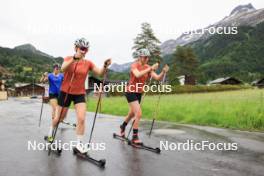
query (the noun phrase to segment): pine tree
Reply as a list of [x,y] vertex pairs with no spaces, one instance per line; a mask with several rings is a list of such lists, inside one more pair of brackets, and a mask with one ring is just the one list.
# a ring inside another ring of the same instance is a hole
[[158,61],[160,61],[162,60],[160,55],[161,53],[159,45],[161,43],[155,36],[150,24],[148,23],[142,23],[141,27],[142,31],[142,33],[138,34],[136,38],[134,40],[134,45],[132,49],[134,50],[134,52],[140,49],[145,48],[149,50],[151,54],[150,64],[152,64]]
[[175,52],[173,53],[172,57],[171,70],[170,68],[169,78],[171,81],[176,79],[177,76],[183,75],[191,77],[193,77],[197,76],[198,72],[198,68],[199,64],[196,56],[192,48],[190,47],[186,47],[178,46]]

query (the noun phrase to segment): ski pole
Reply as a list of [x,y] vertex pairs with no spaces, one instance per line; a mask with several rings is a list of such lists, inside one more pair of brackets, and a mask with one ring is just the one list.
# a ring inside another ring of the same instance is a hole
[[102,103],[103,99],[100,100],[99,109],[99,114],[101,114],[102,110]]
[[39,126],[40,128],[41,122],[42,114],[44,102],[44,97],[45,91],[42,96],[42,102],[40,114],[39,121]]
[[[68,90],[66,93],[65,97],[64,98],[63,105],[65,104],[68,97],[69,92],[68,94],[68,92],[71,90],[71,86],[73,79],[74,78],[76,69],[79,62],[79,60],[78,60],[74,68],[74,69],[70,82]],[[60,113],[59,118],[59,119],[58,123],[57,123],[52,135],[52,139],[51,144],[54,142],[58,127],[62,117],[62,112],[64,111],[65,107],[63,106]],[[49,152],[48,155],[50,155],[51,150],[49,148]]]
[[94,116],[92,128],[90,134],[89,140],[89,144],[91,143],[92,135],[94,130],[95,124],[95,123],[97,116],[99,108],[100,105],[101,107],[101,101],[102,97],[103,87],[105,83],[107,74],[107,68],[105,67],[106,70],[105,71],[103,80],[102,84],[102,88],[100,85],[100,89],[101,89],[99,93],[99,97],[97,102],[96,111]]
[[[156,106],[155,114],[153,119],[152,122],[149,134],[149,137],[151,137],[151,135],[153,128],[156,117],[157,118],[159,107],[160,100],[161,96],[161,92],[159,92],[159,95],[158,100]],[[166,72],[163,77],[163,79],[160,84],[162,87],[165,81],[166,75]]]
[[135,122],[135,119],[134,119],[131,125],[128,135],[127,134],[127,139],[128,139],[132,130],[133,126]]

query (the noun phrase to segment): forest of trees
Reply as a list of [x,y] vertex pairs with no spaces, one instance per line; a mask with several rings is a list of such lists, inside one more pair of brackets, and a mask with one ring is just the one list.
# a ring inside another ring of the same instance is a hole
[[215,35],[206,40],[196,41],[188,46],[192,47],[200,63],[199,68],[201,74],[199,78],[199,82],[205,83],[206,81],[221,77],[233,76],[238,78],[246,82],[250,82],[261,78],[264,74],[264,23],[260,23],[255,27],[238,27],[238,34],[234,35]]
[[7,80],[7,86],[12,86],[17,82],[23,82],[30,83],[34,81],[38,81],[42,73],[47,71],[51,71],[52,69],[52,65],[55,63],[62,63],[62,58],[55,58],[39,55],[41,54],[33,53],[30,51],[22,50],[24,51],[14,49],[4,48],[0,47],[0,66],[5,69],[8,73],[8,74],[1,73],[0,76],[0,80],[3,79]]

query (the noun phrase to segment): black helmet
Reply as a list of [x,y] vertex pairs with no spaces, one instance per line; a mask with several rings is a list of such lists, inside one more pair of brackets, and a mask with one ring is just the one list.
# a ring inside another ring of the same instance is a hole
[[58,68],[60,68],[60,65],[57,63],[56,62],[53,66],[53,69]]

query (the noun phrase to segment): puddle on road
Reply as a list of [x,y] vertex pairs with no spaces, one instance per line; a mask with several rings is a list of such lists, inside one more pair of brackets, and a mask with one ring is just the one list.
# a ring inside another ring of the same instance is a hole
[[[102,116],[97,116],[98,119],[97,120],[101,122],[113,122],[120,121],[120,123],[123,121],[117,118],[115,120],[114,118],[110,118]],[[94,115],[91,116],[90,114],[90,117],[94,118]],[[89,116],[88,114],[87,116]]]
[[186,132],[182,130],[172,129],[157,129],[152,131],[154,132],[152,133],[163,135],[173,135],[182,134],[186,133]]

